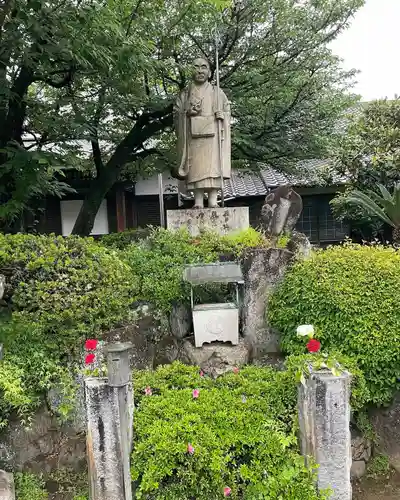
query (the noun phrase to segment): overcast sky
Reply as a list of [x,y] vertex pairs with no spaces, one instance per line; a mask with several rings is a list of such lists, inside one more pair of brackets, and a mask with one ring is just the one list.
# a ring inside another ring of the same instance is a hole
[[400,0],[366,0],[366,4],[355,16],[349,29],[341,34],[332,45],[333,51],[343,59],[345,68],[356,68],[362,71],[357,76],[358,83],[355,88],[355,92],[360,94],[364,100],[375,99],[385,97],[393,97],[396,93],[400,95]]

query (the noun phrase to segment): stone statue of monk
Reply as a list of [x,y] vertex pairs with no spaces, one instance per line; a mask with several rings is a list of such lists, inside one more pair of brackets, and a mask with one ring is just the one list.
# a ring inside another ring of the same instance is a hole
[[[201,57],[193,61],[193,69],[192,82],[178,97],[174,107],[174,120],[178,143],[178,156],[179,160],[178,177],[186,181],[187,191],[194,191],[195,203],[194,208],[204,208],[204,193],[208,193],[208,208],[214,208],[218,206],[217,200],[218,192],[222,187],[221,172],[224,179],[230,178],[231,172],[231,144],[230,121],[230,105],[225,93],[209,83],[211,74],[209,62]],[[218,146],[221,139],[221,154]]]

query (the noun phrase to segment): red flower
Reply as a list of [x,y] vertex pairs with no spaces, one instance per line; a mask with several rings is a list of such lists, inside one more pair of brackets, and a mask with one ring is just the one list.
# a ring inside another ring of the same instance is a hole
[[85,343],[85,349],[91,351],[91,350],[95,350],[97,348],[98,342],[96,339],[87,339]]
[[147,386],[144,391],[144,392],[146,396],[151,396],[152,394],[152,389],[148,386]]
[[236,374],[238,374],[240,370],[239,369],[238,367],[234,367],[233,369],[233,373]]
[[86,355],[85,359],[85,363],[86,365],[91,364],[95,361],[95,354],[93,353],[89,353],[91,354]]
[[187,447],[187,450],[188,454],[193,455],[195,450],[194,451],[194,447],[189,443]]
[[309,352],[311,353],[315,353],[319,351],[321,347],[321,343],[316,339],[311,339],[307,344],[306,346]]
[[200,377],[204,377],[204,373],[201,369],[199,373]]
[[231,494],[231,488],[227,487],[225,487],[224,490],[224,497],[229,497]]
[[192,393],[193,398],[195,399],[199,398],[200,391],[198,389],[194,389]]

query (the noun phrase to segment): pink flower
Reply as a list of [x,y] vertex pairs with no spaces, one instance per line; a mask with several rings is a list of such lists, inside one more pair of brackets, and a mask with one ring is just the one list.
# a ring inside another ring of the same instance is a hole
[[152,389],[148,386],[147,386],[144,391],[144,392],[146,396],[151,396],[152,394]]
[[198,398],[200,393],[199,389],[194,389],[192,393],[193,398],[196,399]]
[[224,490],[224,497],[229,497],[231,494],[231,488],[227,487],[225,487]]
[[199,375],[200,377],[204,377],[204,372],[201,370],[200,369]]
[[95,354],[91,353],[89,354],[87,354],[85,358],[85,364],[87,365],[92,364],[95,360]]
[[189,443],[187,447],[187,452],[191,455],[193,455],[195,450],[193,446]]
[[238,374],[240,370],[239,369],[238,367],[234,367],[233,369],[233,373],[236,374]]
[[85,349],[91,351],[91,350],[95,350],[97,348],[98,342],[96,339],[87,339],[85,343]]
[[317,340],[316,339],[312,339],[306,344],[307,349],[310,353],[314,353],[319,351],[321,347],[321,343]]

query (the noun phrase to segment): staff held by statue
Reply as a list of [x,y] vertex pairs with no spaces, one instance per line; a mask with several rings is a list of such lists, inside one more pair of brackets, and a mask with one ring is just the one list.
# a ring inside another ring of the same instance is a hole
[[[224,130],[222,125],[219,121],[217,131],[218,135],[219,160],[221,183],[221,206],[224,207],[224,186],[223,163],[223,152]],[[220,40],[219,38],[217,29],[215,29],[215,63],[216,81],[217,95],[216,97],[217,111],[221,111],[220,106],[220,101],[219,97],[220,91],[220,86],[219,63],[219,44]]]

